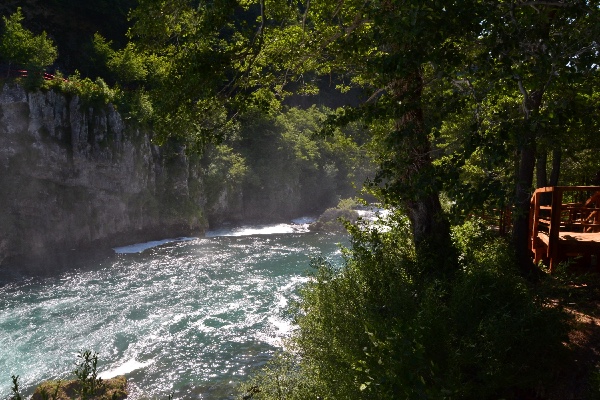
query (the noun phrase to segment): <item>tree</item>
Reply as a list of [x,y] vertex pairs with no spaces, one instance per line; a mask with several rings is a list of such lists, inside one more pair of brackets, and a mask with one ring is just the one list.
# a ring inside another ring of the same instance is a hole
[[[513,100],[502,104],[513,109],[513,117],[499,120],[493,114],[485,116],[487,126],[480,125],[484,130],[499,123],[509,130],[507,138],[515,155],[513,200],[513,243],[523,272],[527,272],[531,267],[528,245],[528,211],[537,156],[539,162],[538,174],[540,183],[547,181],[544,177],[546,153],[549,149],[553,151],[555,165],[553,183],[556,183],[560,158],[560,148],[550,144],[562,141],[570,143],[568,132],[572,133],[577,124],[566,119],[562,107],[567,103],[574,105],[578,86],[589,81],[597,67],[600,7],[598,2],[579,1],[567,2],[539,2],[515,1],[490,4],[487,12],[482,17],[479,41],[482,50],[475,60],[475,69],[465,75],[465,79],[482,80],[485,92],[478,93],[479,98],[488,99],[494,97],[498,99],[509,97]],[[496,107],[494,111],[498,113],[504,112]],[[557,101],[559,96],[565,101]]]
[[158,140],[171,136],[178,136],[191,148],[200,150],[208,144],[218,142],[230,133],[235,124],[232,117],[240,112],[229,85],[234,81],[236,71],[233,66],[236,40],[230,37],[234,31],[232,17],[236,8],[236,1],[222,0],[207,2],[201,1],[196,8],[193,1],[181,0],[156,1],[152,0],[142,0],[132,14],[135,23],[128,34],[134,39],[135,47],[130,47],[129,51],[145,54],[151,61],[148,66],[148,86],[152,89],[148,92],[157,116],[153,120]]
[[[201,142],[220,138],[222,129],[251,103],[266,108],[274,106],[294,88],[311,94],[324,78],[343,91],[358,86],[365,95],[361,106],[342,110],[328,120],[333,126],[359,120],[371,127],[380,144],[378,182],[384,201],[404,209],[410,219],[418,256],[439,271],[453,270],[452,252],[431,249],[450,249],[448,224],[440,206],[439,193],[443,189],[463,197],[462,189],[471,187],[470,194],[483,187],[474,198],[480,203],[491,200],[514,205],[513,241],[525,273],[530,267],[527,245],[527,214],[537,155],[541,167],[547,149],[553,150],[553,160],[558,164],[560,151],[549,147],[561,130],[561,102],[554,101],[559,94],[587,81],[596,68],[599,4],[584,1],[562,2],[484,2],[464,1],[447,4],[395,0],[291,3],[269,0],[199,2],[143,0],[133,15],[137,23],[130,32],[142,48],[163,61],[155,88],[157,109],[163,111],[158,125],[167,130],[176,129]],[[481,163],[480,175],[459,173],[459,169]],[[433,163],[443,143],[447,163]],[[454,120],[453,136],[438,137]],[[540,166],[540,181],[545,180]]]
[[[364,2],[355,0],[341,3],[309,2],[301,6],[275,1],[259,1],[202,3],[196,8],[182,0],[159,3],[145,0],[135,12],[136,24],[132,32],[146,46],[170,58],[173,72],[177,71],[177,84],[167,77],[170,87],[178,87],[176,101],[165,103],[169,120],[180,114],[187,120],[217,98],[231,115],[248,100],[269,105],[279,96],[285,96],[290,84],[299,84],[307,93],[314,89],[316,76],[339,76],[342,86],[359,86],[370,96],[360,107],[347,110],[331,120],[341,124],[357,119],[388,128],[381,140],[387,146],[381,156],[381,170],[378,180],[384,187],[383,195],[390,204],[404,208],[410,217],[414,239],[421,260],[433,260],[437,270],[443,271],[455,265],[449,251],[431,252],[432,248],[450,248],[449,230],[439,202],[440,183],[432,166],[430,128],[422,100],[425,80],[446,74],[460,59],[457,45],[470,39],[478,22],[466,4],[427,6],[418,1],[386,1]],[[426,77],[423,67],[430,66]],[[434,254],[445,254],[437,259]]]
[[[538,185],[557,184],[563,152],[568,153],[581,146],[588,148],[594,142],[598,124],[597,114],[593,110],[594,77],[599,71],[595,62],[598,49],[598,4],[587,2],[515,2],[483,3],[477,18],[481,23],[473,42],[463,48],[465,65],[454,71],[454,78],[430,86],[432,102],[442,109],[450,109],[437,129],[436,144],[443,154],[436,162],[445,183],[444,188],[458,209],[466,213],[487,203],[496,206],[513,206],[513,241],[523,273],[529,273],[532,266],[528,248],[528,212],[536,164]],[[548,159],[552,161],[553,167],[549,178],[547,172]]]
[[14,63],[25,67],[29,70],[30,78],[39,80],[42,79],[41,73],[45,67],[52,64],[56,59],[58,55],[57,50],[52,41],[44,31],[39,35],[35,35],[21,25],[24,18],[21,12],[21,7],[14,14],[8,17],[3,17],[4,26],[4,30],[0,39],[0,57],[9,63],[8,75],[10,72],[10,65]]

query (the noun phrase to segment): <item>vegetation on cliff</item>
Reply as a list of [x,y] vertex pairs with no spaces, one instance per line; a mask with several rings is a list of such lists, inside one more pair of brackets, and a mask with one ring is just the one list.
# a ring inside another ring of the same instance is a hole
[[365,142],[366,131],[359,126],[354,126],[338,129],[330,137],[317,137],[320,127],[329,110],[325,108],[312,107],[306,110],[291,108],[274,115],[266,115],[258,111],[248,112],[240,119],[239,128],[220,145],[209,147],[205,154],[206,168],[207,207],[210,219],[223,219],[227,216],[221,210],[228,208],[230,212],[235,211],[246,220],[267,220],[269,215],[276,215],[287,219],[302,215],[317,215],[326,207],[334,206],[342,198],[351,197],[360,192],[366,179],[374,176],[375,167],[371,157],[372,148]]
[[[36,35],[23,27],[24,19],[20,7],[15,13],[4,18],[4,28],[0,36],[0,60],[8,64],[7,76],[21,82],[30,90],[56,90],[68,96],[78,96],[85,105],[102,107],[111,102],[127,120],[136,124],[148,124],[155,129],[154,142],[169,146],[185,146],[189,155],[197,151],[203,153],[204,185],[207,196],[207,215],[213,224],[243,220],[269,220],[295,217],[300,214],[314,214],[337,202],[340,198],[354,195],[374,169],[366,147],[367,131],[359,126],[347,127],[326,138],[317,138],[317,133],[329,110],[313,107],[305,110],[289,107],[285,109],[277,107],[267,112],[259,106],[248,107],[235,119],[229,118],[222,110],[214,109],[218,114],[209,114],[207,130],[188,137],[177,131],[187,118],[180,114],[171,122],[165,121],[165,108],[160,99],[165,95],[165,79],[171,79],[167,70],[176,65],[166,58],[142,52],[132,43],[119,50],[113,48],[114,44],[97,33],[89,39],[100,76],[84,75],[77,71],[66,77],[56,68],[53,75],[41,73],[45,68],[49,70],[57,55],[55,46],[46,33]],[[29,74],[23,78],[17,72],[22,68],[26,68]],[[52,55],[41,60],[39,56],[47,53]],[[163,92],[153,87],[158,84]],[[161,111],[153,113],[156,106]]]

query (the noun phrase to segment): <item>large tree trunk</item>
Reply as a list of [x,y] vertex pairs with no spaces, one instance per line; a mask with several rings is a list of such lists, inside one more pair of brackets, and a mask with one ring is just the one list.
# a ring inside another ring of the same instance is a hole
[[438,184],[434,177],[431,155],[431,143],[425,127],[423,111],[421,107],[422,81],[420,73],[416,73],[409,79],[403,79],[395,82],[394,88],[404,104],[409,104],[396,121],[396,129],[391,138],[396,149],[392,163],[392,180],[388,186],[388,197],[391,193],[406,210],[411,223],[413,236],[418,260],[433,274],[445,274],[453,272],[457,264],[457,258],[451,242],[449,224],[443,212],[440,201]]
[[518,263],[522,273],[529,274],[532,270],[533,266],[532,259],[529,247],[529,216],[530,200],[532,192],[533,177],[535,164],[536,132],[529,127],[532,114],[538,114],[542,99],[543,91],[532,91],[530,94],[524,93],[524,97],[523,106],[525,115],[518,155],[518,167],[515,185],[513,221],[513,231],[512,238]]
[[560,172],[560,168],[562,156],[562,150],[559,148],[553,149],[552,168],[550,176],[549,186],[558,186]]
[[533,267],[529,246],[529,215],[531,192],[535,162],[535,152],[534,143],[524,147],[520,150],[518,172],[515,188],[514,208],[513,217],[513,231],[512,237],[518,263],[523,273],[529,273]]
[[547,153],[545,149],[537,151],[536,164],[536,188],[546,187],[548,182],[547,177]]
[[433,275],[448,275],[455,271],[457,264],[457,255],[451,241],[449,224],[443,213],[437,193],[432,193],[428,196],[424,196],[418,199],[406,202],[406,206],[409,218],[411,222],[418,262],[429,271]]
[[544,150],[538,150],[536,160],[536,187],[539,188],[549,186],[557,186],[559,180],[562,151],[559,147],[552,150],[552,167],[549,180],[547,174],[548,153]]

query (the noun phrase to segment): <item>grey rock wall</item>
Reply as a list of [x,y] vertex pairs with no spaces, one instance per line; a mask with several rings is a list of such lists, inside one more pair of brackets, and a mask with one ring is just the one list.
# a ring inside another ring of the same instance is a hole
[[94,108],[87,107],[76,97],[69,99],[52,91],[31,93],[16,85],[5,85],[0,93],[0,269],[38,268],[45,269],[61,263],[68,263],[72,255],[146,240],[202,233],[206,228],[204,214],[205,199],[199,161],[185,155],[183,149],[174,145],[159,147],[152,144],[149,133],[138,127],[129,126],[111,106]]

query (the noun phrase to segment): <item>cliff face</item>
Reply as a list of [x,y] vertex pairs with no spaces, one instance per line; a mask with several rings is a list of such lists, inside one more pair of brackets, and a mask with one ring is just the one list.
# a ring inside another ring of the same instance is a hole
[[84,106],[77,97],[70,100],[53,92],[26,93],[21,87],[5,85],[0,94],[0,266],[23,265],[49,265],[64,262],[72,254],[145,240],[201,233],[206,227],[203,211],[205,202],[199,161],[188,157],[176,146],[158,147],[152,144],[148,133],[126,125],[117,112],[112,107],[92,108]]

